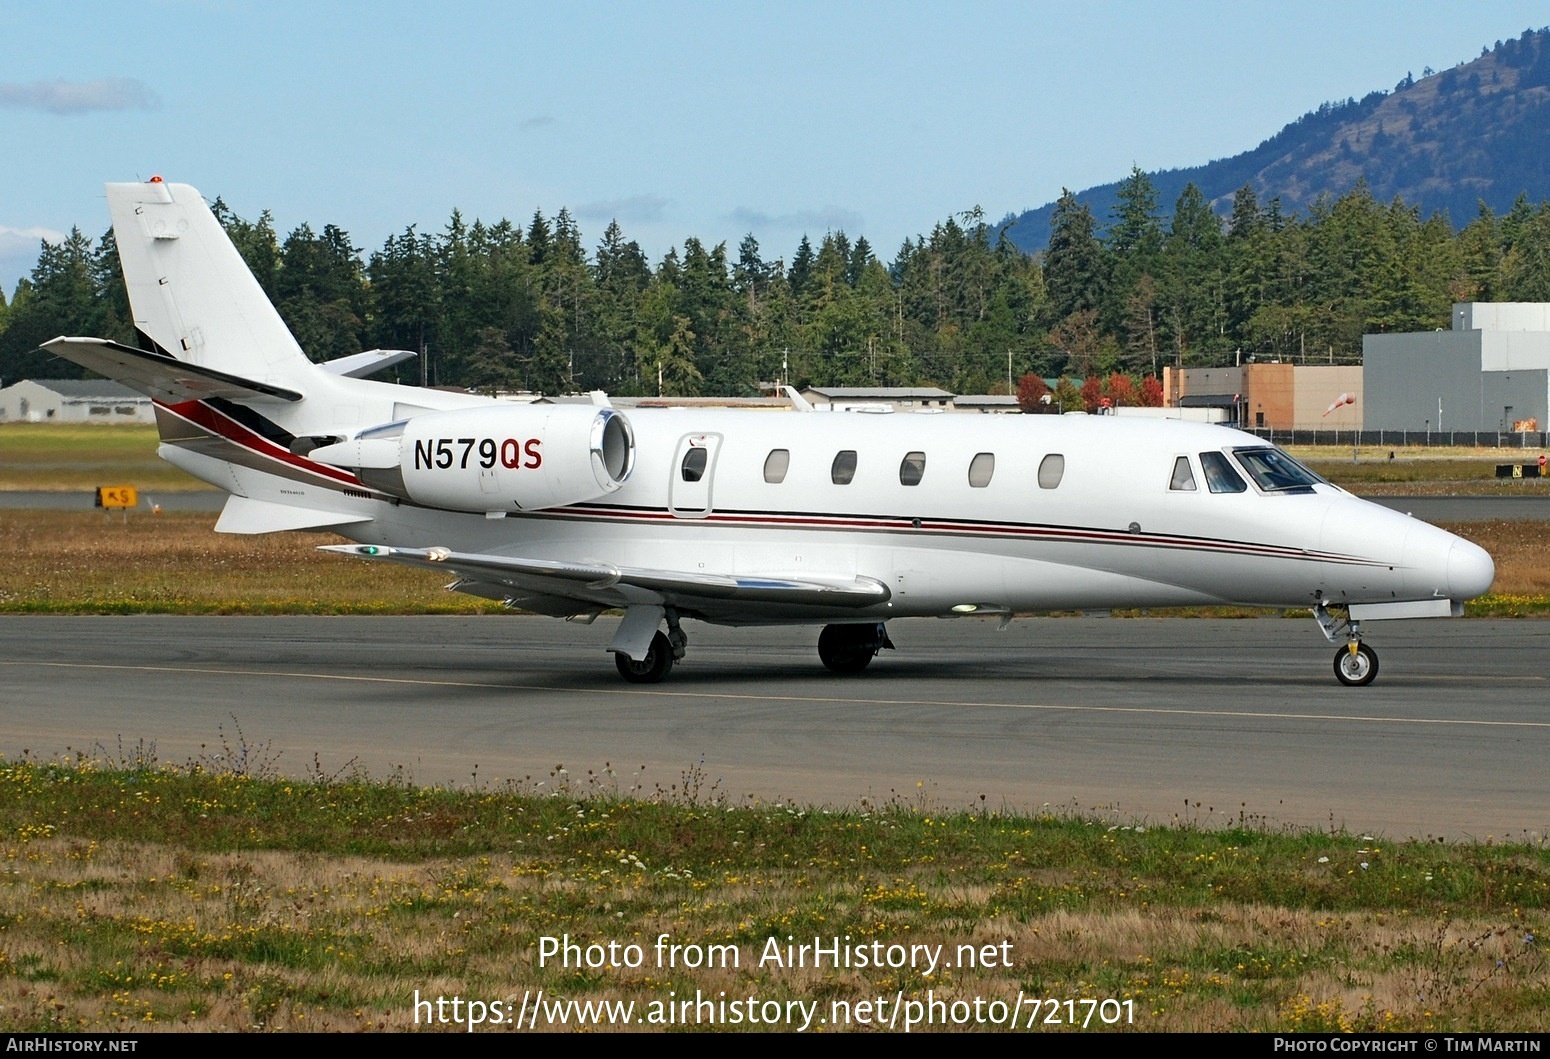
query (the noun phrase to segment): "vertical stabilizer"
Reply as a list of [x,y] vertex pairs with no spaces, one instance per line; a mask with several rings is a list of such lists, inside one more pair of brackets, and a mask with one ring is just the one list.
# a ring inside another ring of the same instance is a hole
[[188,185],[163,183],[159,177],[147,183],[108,184],[106,188],[114,232],[135,326],[157,351],[198,366],[280,386],[296,386],[315,370],[197,190]]

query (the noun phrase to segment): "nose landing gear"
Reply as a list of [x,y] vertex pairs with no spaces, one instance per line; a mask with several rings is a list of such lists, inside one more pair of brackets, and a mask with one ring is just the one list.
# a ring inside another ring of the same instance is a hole
[[1366,686],[1376,678],[1379,667],[1377,652],[1362,641],[1358,624],[1347,616],[1338,616],[1330,612],[1325,601],[1320,600],[1313,608],[1314,616],[1326,638],[1333,642],[1344,636],[1347,643],[1336,652],[1333,662],[1334,674],[1341,684],[1352,687]]
[[1351,639],[1346,646],[1337,651],[1334,660],[1334,671],[1337,678],[1344,686],[1364,686],[1371,683],[1377,675],[1379,666],[1376,652],[1369,646],[1357,639]]

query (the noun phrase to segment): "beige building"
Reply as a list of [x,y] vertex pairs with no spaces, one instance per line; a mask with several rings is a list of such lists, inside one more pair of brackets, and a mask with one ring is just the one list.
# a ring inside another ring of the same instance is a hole
[[1248,429],[1293,430],[1356,430],[1362,428],[1363,369],[1359,366],[1331,365],[1299,365],[1288,363],[1253,363],[1235,367],[1164,369],[1165,404],[1180,408],[1218,408],[1228,410],[1227,419]]

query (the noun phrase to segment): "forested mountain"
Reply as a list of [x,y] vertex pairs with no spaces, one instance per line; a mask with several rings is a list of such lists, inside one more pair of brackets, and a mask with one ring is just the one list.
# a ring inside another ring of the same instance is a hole
[[[1060,407],[1158,395],[1142,378],[1166,365],[1214,365],[1247,357],[1355,363],[1364,333],[1447,328],[1454,300],[1550,301],[1550,204],[1521,194],[1503,206],[1469,204],[1462,229],[1429,208],[1438,171],[1481,194],[1519,186],[1538,189],[1550,118],[1550,34],[1538,33],[1498,47],[1477,62],[1356,103],[1320,109],[1264,146],[1259,164],[1226,190],[1133,171],[1100,211],[1067,192],[1050,210],[1046,252],[1025,254],[976,207],[938,222],[882,260],[864,236],[829,230],[776,259],[749,234],[734,251],[689,237],[654,264],[615,222],[593,244],[566,210],[521,224],[452,217],[434,234],[411,226],[367,253],[336,225],[302,225],[281,239],[268,214],[245,220],[217,200],[213,209],[309,356],[323,361],[369,348],[408,348],[425,354],[402,380],[469,387],[562,392],[601,388],[617,394],[752,395],[764,384],[937,385],[962,393],[1005,392],[1014,377],[1036,400],[1043,380],[1060,378]],[[70,376],[76,369],[36,348],[60,333],[135,341],[111,233],[96,242],[77,230],[59,244],[47,244],[8,306],[0,296],[0,378]],[[1480,175],[1460,148],[1443,163],[1433,160],[1424,129],[1473,126],[1480,158],[1518,160]],[[1378,143],[1390,161],[1368,180],[1354,160]],[[1308,174],[1335,170],[1352,182],[1337,192],[1321,191]],[[1263,194],[1256,173],[1284,173],[1282,194]],[[1447,114],[1419,102],[1456,97],[1473,101]]]
[[[1383,202],[1399,197],[1426,215],[1442,210],[1458,226],[1475,216],[1481,201],[1498,213],[1507,211],[1521,194],[1537,202],[1550,194],[1550,30],[1540,29],[1484,50],[1479,58],[1438,74],[1426,69],[1419,81],[1408,75],[1390,92],[1374,91],[1362,99],[1325,104],[1288,125],[1251,151],[1196,167],[1148,173],[1163,201],[1174,201],[1187,184],[1194,183],[1217,212],[1225,217],[1237,189],[1250,185],[1262,202],[1279,198],[1283,212],[1304,211],[1321,196],[1340,197],[1364,179],[1372,195]],[[1046,248],[1055,203],[1002,220],[1016,246],[1030,253]],[[1074,193],[1098,217],[1107,217],[1114,208],[1122,181]]]

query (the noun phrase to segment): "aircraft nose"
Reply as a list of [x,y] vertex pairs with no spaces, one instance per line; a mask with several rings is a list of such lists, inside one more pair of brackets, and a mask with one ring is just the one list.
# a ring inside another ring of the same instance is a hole
[[1450,598],[1461,601],[1482,595],[1490,588],[1495,576],[1494,561],[1484,549],[1468,541],[1454,540],[1448,556],[1447,565],[1449,593]]

